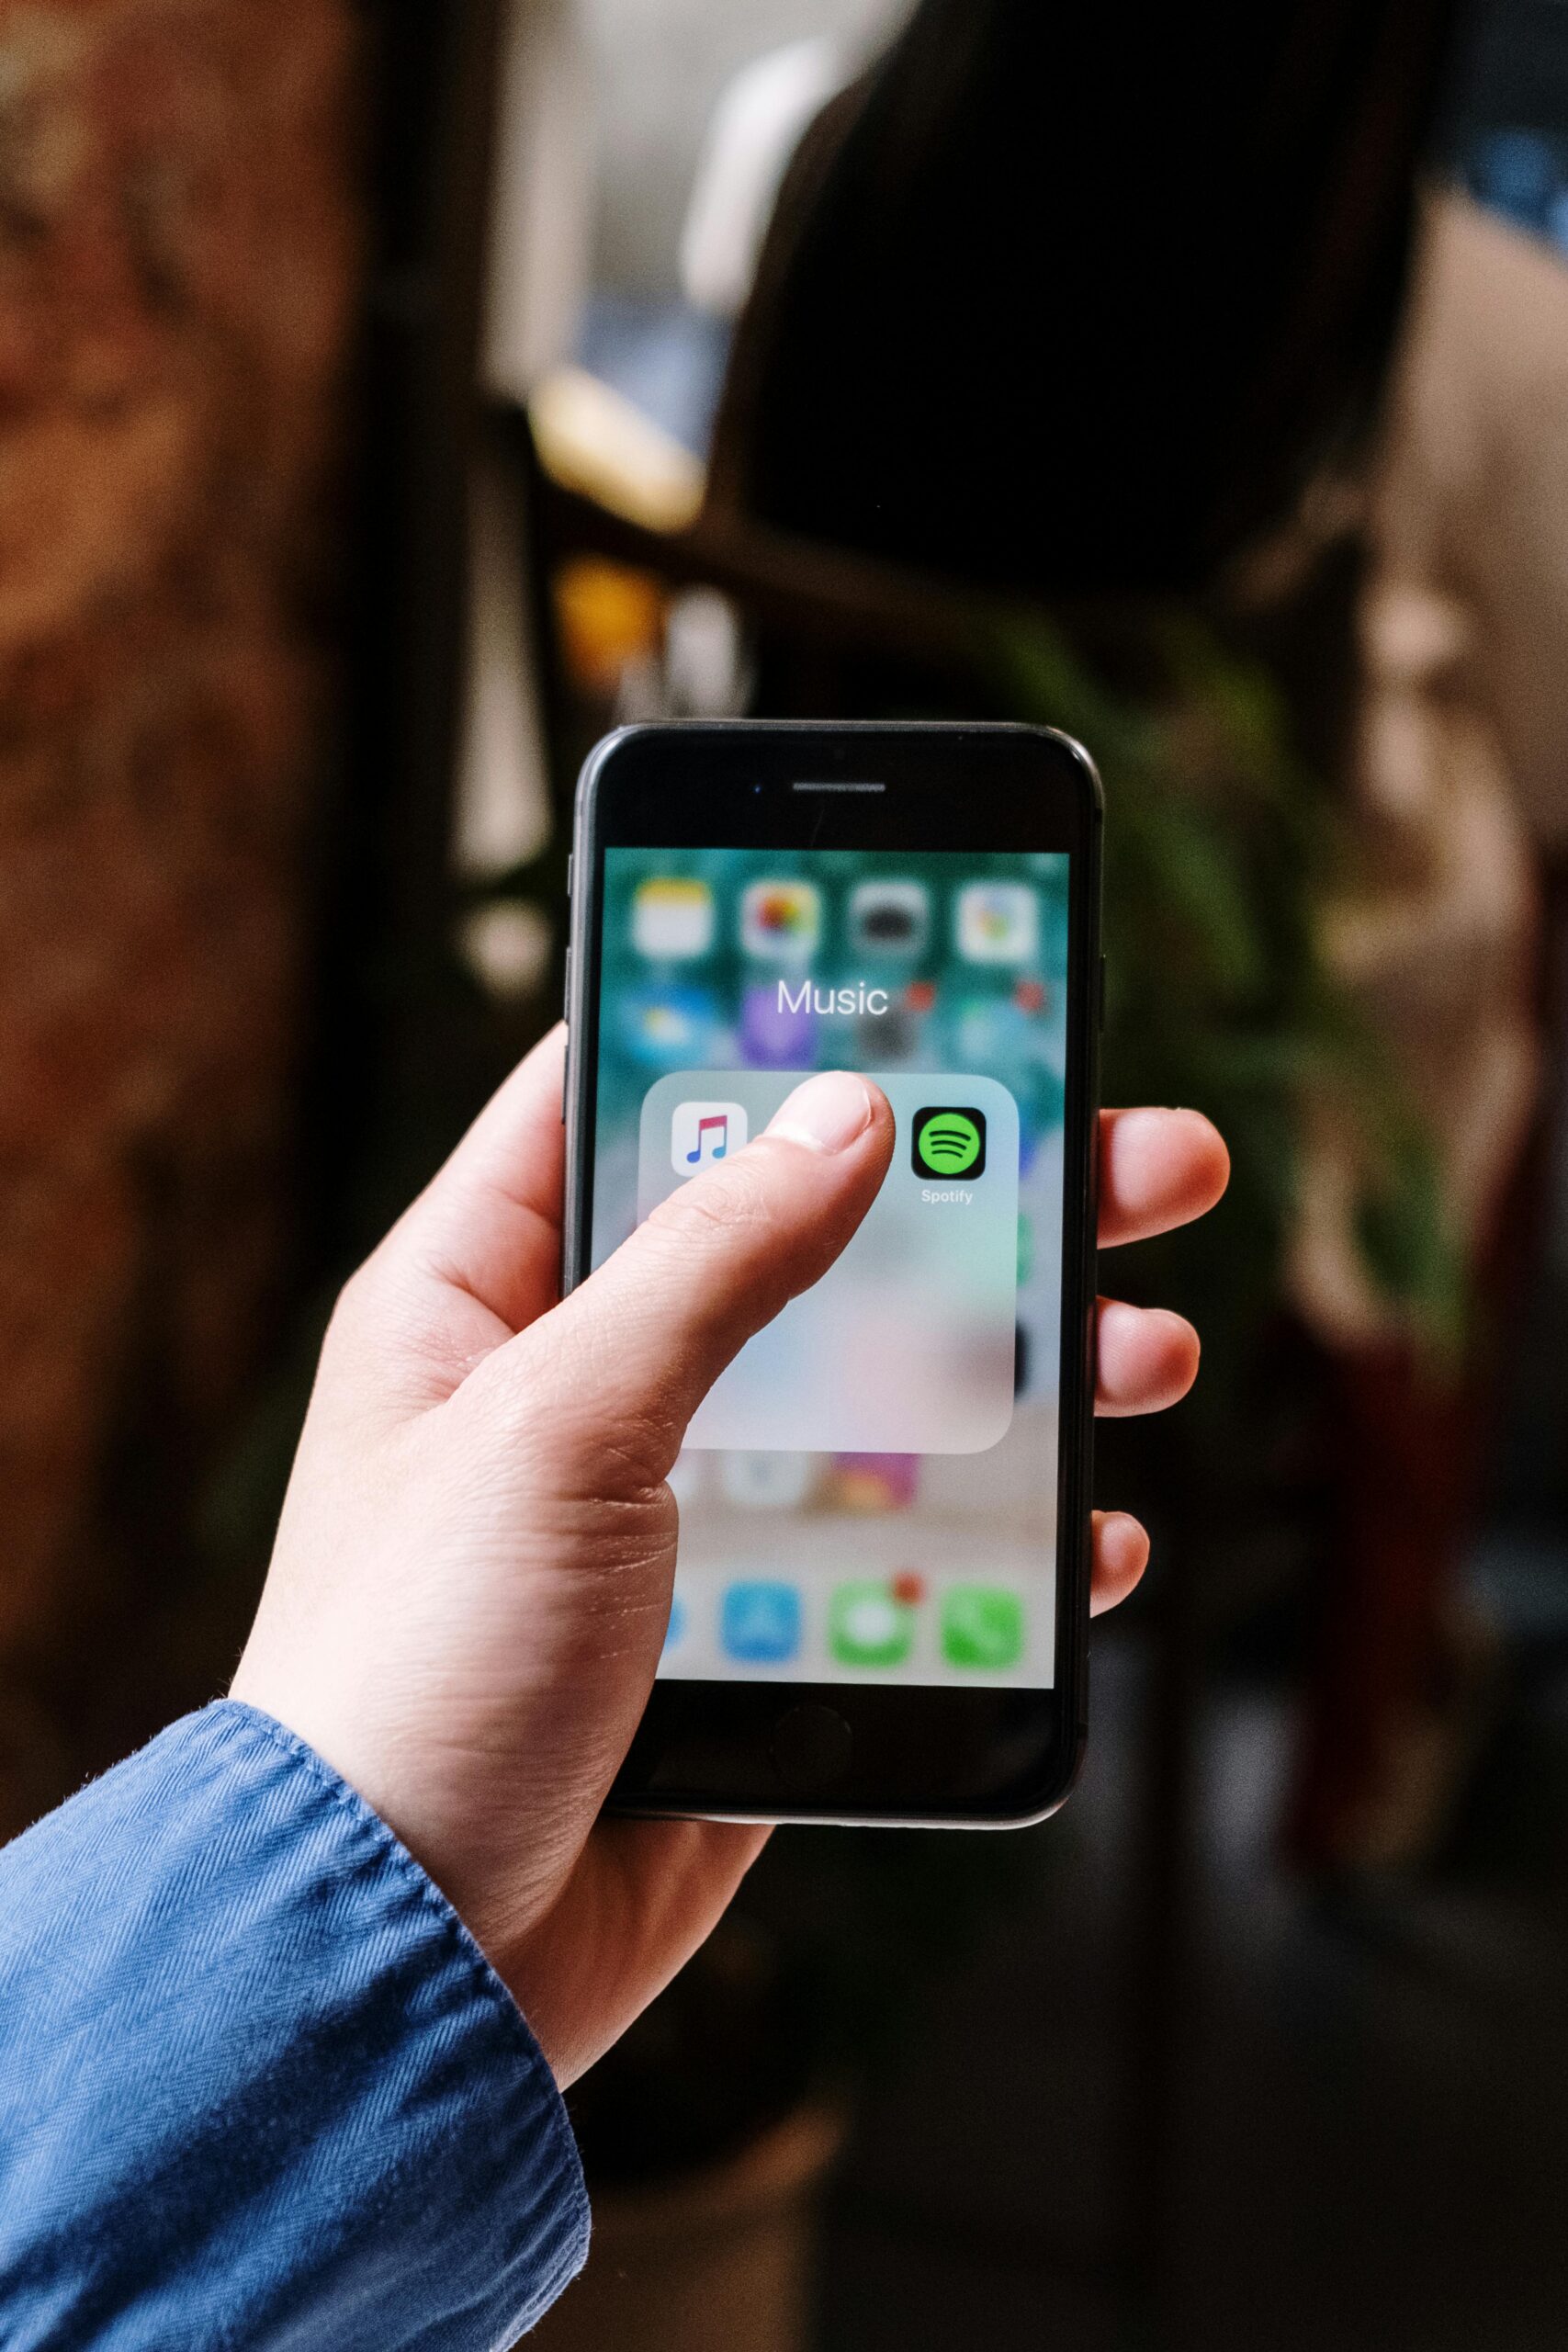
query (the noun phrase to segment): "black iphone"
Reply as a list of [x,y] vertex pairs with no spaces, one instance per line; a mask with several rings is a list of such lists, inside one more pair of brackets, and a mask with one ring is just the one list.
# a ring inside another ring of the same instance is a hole
[[869,1823],[1007,1825],[1041,1818],[1067,1794],[1084,1739],[1092,1418],[1100,795],[1090,760],[1061,734],[1009,725],[734,723],[635,726],[597,747],[580,784],[571,871],[565,1283],[581,1282],[660,1202],[713,1159],[745,1147],[805,1074],[850,1066],[875,1079],[896,1116],[896,1152],[875,1203],[838,1263],[742,1351],[698,1410],[671,1478],[680,1509],[678,1578],[658,1680],[611,1802],[630,1812]]

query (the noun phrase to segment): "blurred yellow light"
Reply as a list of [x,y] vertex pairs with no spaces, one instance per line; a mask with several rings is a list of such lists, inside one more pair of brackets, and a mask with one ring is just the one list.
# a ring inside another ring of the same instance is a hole
[[613,695],[628,661],[655,654],[660,645],[665,601],[658,584],[644,572],[598,558],[578,558],[561,566],[554,581],[555,608],[565,665],[571,683],[586,692]]
[[691,526],[702,509],[706,470],[699,459],[617,391],[580,368],[565,367],[549,371],[536,386],[529,401],[529,415],[541,464],[554,481],[589,497],[609,512],[659,532],[674,532]]

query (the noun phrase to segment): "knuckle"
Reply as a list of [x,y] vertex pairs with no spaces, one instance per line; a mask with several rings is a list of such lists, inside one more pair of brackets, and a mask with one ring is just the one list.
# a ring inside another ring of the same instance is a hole
[[356,1344],[368,1321],[374,1317],[378,1286],[374,1257],[362,1262],[342,1283],[332,1305],[323,1339],[323,1351],[340,1352]]
[[565,1372],[556,1334],[541,1325],[528,1379],[513,1385],[510,1440],[527,1462],[532,1483],[540,1488],[633,1505],[669,1492],[663,1484],[683,1432],[667,1393],[657,1385],[645,1396],[627,1397],[626,1384],[616,1378],[619,1341],[616,1332],[584,1324],[575,1342],[590,1353]]

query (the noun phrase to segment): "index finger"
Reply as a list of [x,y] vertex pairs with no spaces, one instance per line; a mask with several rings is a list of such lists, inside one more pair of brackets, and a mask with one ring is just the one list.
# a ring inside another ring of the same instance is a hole
[[1202,1114],[1188,1109],[1135,1108],[1100,1114],[1099,1244],[1104,1249],[1148,1238],[1190,1222],[1210,1209],[1223,1194],[1231,1170],[1228,1151],[1217,1130]]
[[560,1105],[566,1032],[558,1023],[511,1074],[446,1161],[345,1289],[336,1325],[340,1337],[357,1329],[380,1380],[419,1408],[441,1402],[457,1387],[474,1364],[554,1306],[558,1291],[563,1148]]

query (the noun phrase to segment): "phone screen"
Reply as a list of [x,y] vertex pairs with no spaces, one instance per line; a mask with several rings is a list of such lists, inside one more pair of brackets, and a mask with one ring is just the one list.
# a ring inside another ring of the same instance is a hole
[[695,1679],[1048,1687],[1054,1680],[1070,854],[608,847],[604,857],[591,1261],[599,1265],[663,1198],[759,1133],[801,1078],[821,1069],[853,1067],[881,1084],[896,1115],[895,1156],[875,1203],[838,1263],[744,1349],[699,1408],[671,1480],[680,1507],[679,1572],[660,1674]]

